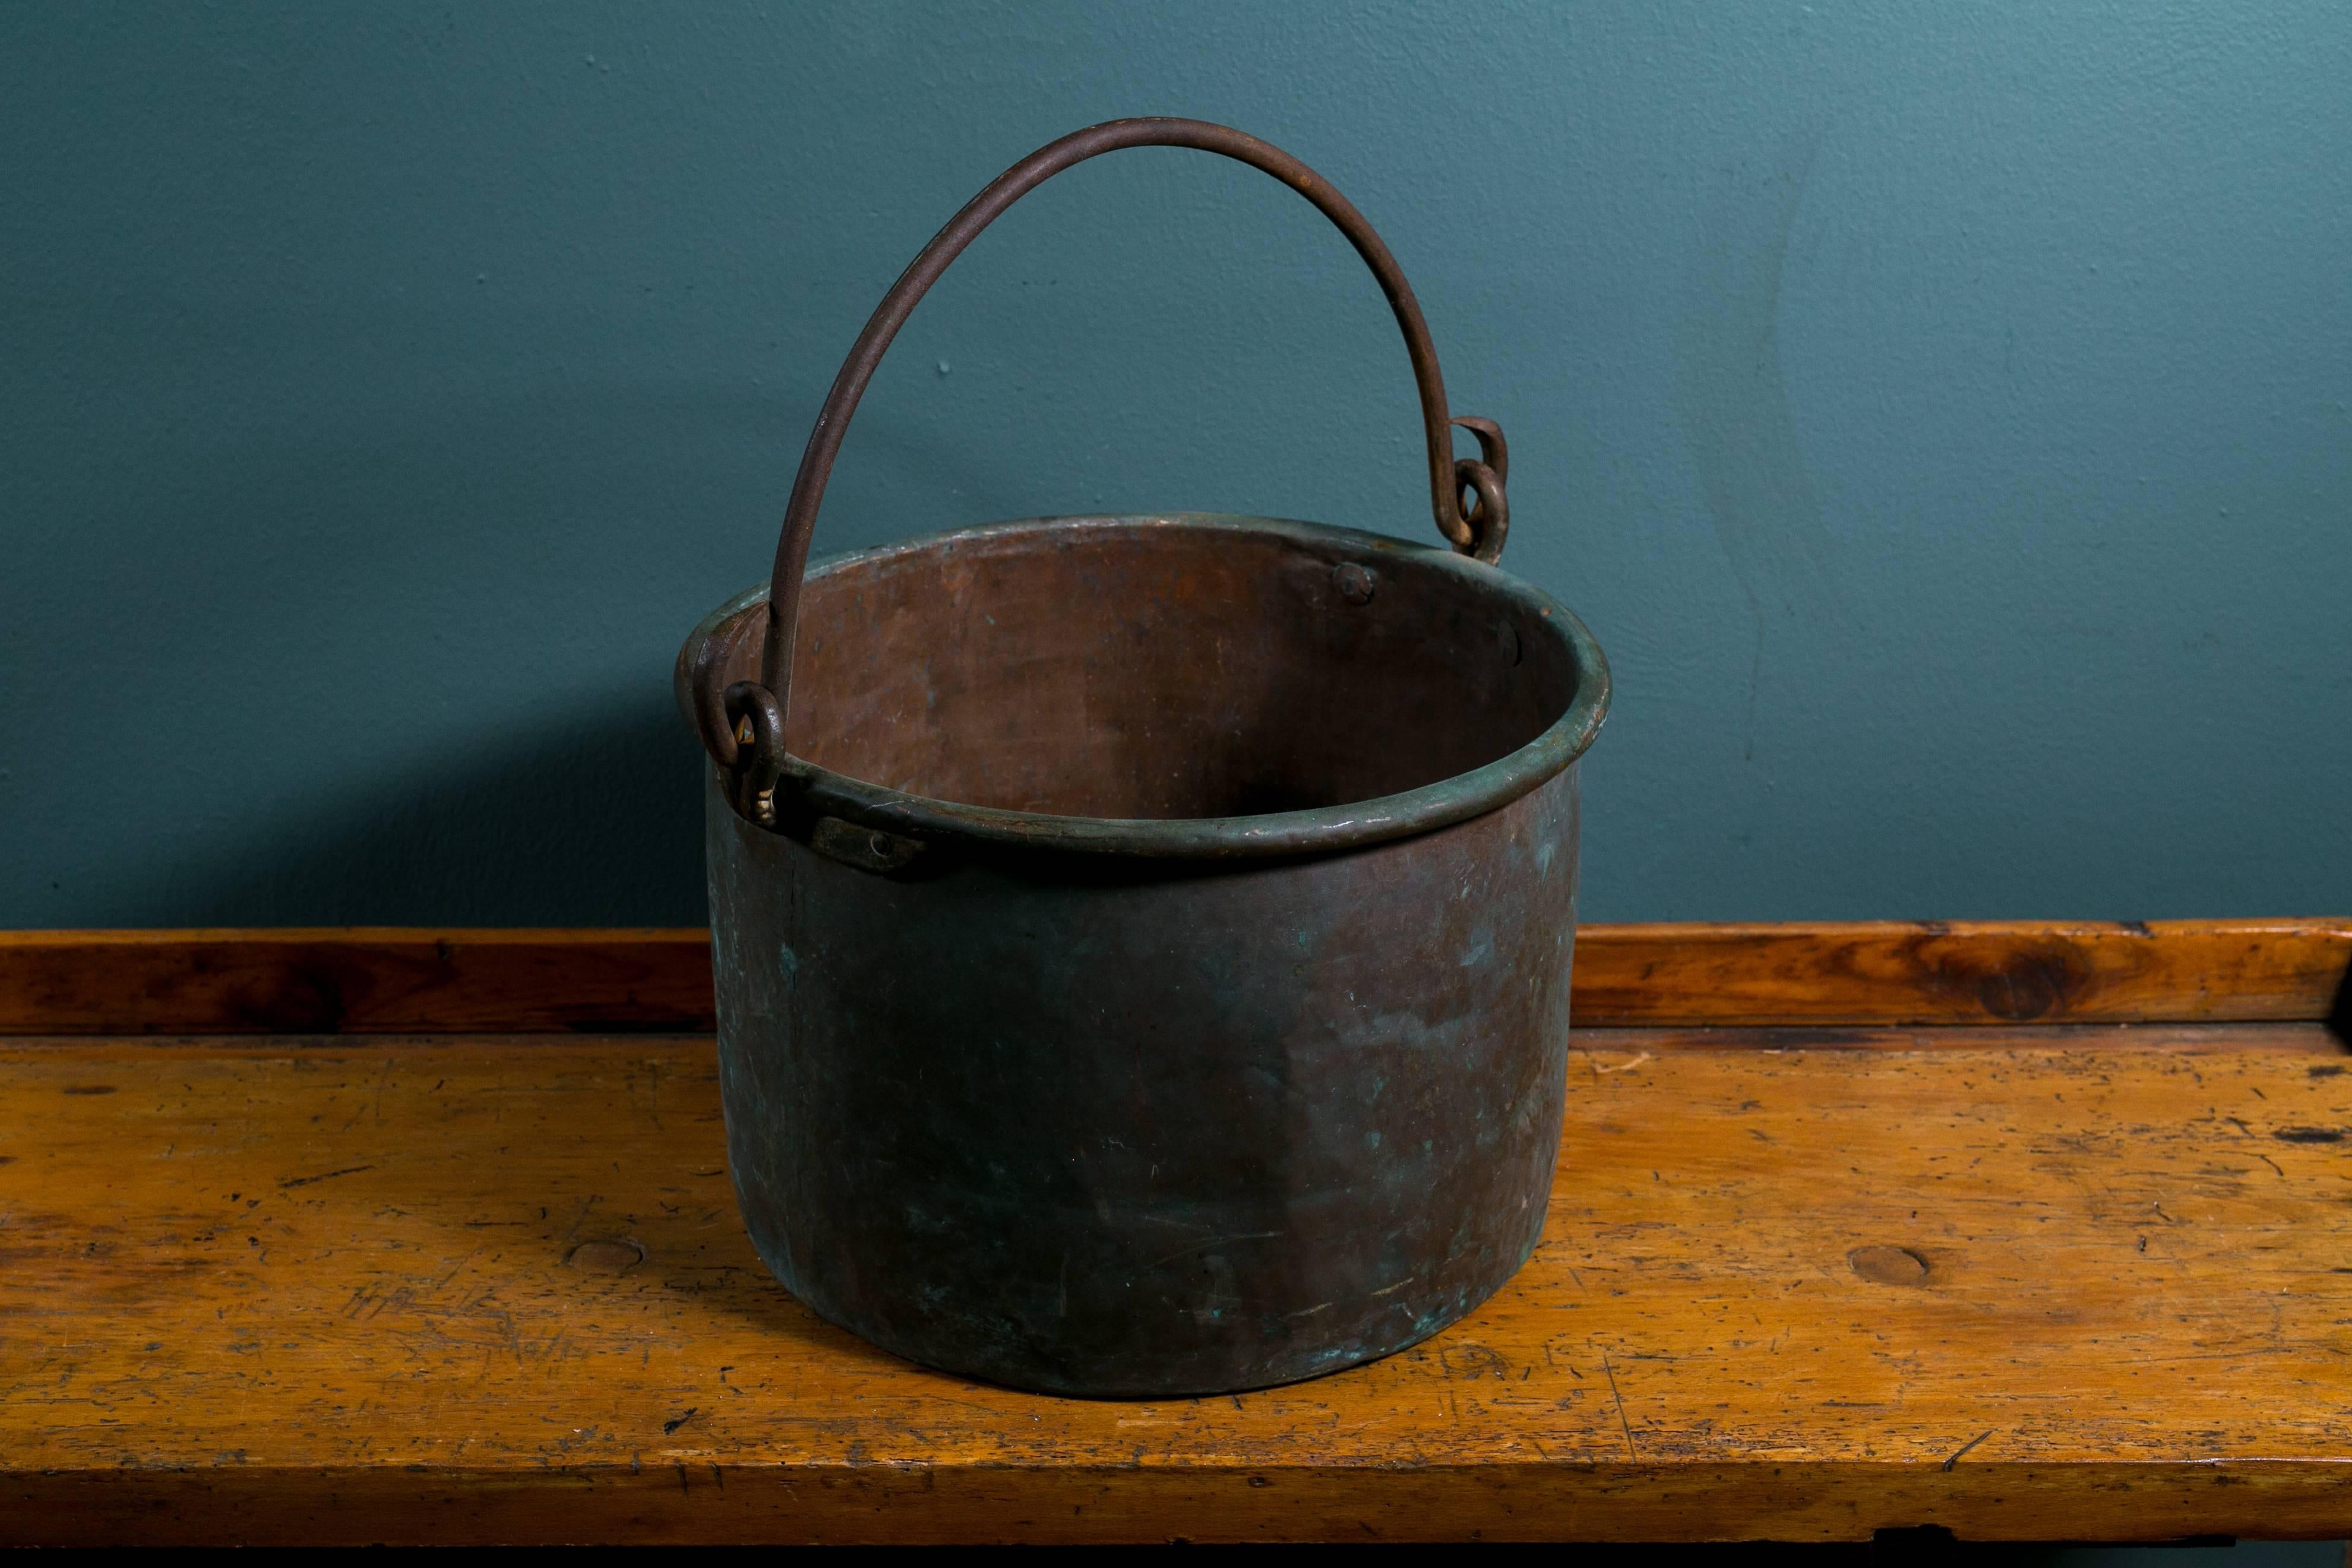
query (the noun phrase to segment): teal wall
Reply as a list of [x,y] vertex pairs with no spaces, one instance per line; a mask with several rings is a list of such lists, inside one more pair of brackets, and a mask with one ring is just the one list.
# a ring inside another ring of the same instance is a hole
[[[1514,443],[1512,566],[1581,610],[1615,661],[1618,709],[1587,764],[1588,913],[1604,919],[2341,912],[2352,895],[2352,9],[2333,3],[2069,5],[858,4],[7,5],[0,31],[0,924],[694,921],[701,918],[696,750],[668,705],[668,660],[699,615],[763,570],[793,463],[822,391],[872,301],[937,224],[1005,163],[1062,131],[1129,112],[1174,112],[1236,122],[1318,165],[1379,224],[1423,294],[1458,409],[1498,416]],[[1065,175],[985,237],[919,312],[866,402],[822,521],[820,550],[1035,512],[1190,507],[1295,515],[1426,536],[1410,378],[1373,284],[1314,213],[1267,179],[1192,153],[1129,153]]]

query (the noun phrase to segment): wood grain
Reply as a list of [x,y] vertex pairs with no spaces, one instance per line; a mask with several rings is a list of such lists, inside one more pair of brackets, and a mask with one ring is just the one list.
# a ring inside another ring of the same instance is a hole
[[0,932],[0,1034],[399,1034],[463,1032],[700,1032],[712,1027],[713,996],[709,936],[705,930],[459,930],[343,928],[324,929]]
[[2352,1532],[2352,1061],[2322,1033],[2215,1029],[2161,1050],[2034,1048],[1647,1049],[1639,1033],[1586,1037],[1547,1235],[1531,1264],[1487,1307],[1417,1350],[1322,1381],[1239,1397],[1145,1405],[1055,1400],[969,1384],[902,1363],[808,1317],[758,1266],[733,1211],[709,1042],[651,1037],[10,1045],[0,1062],[0,1541],[818,1541],[1228,1539],[1863,1539],[1876,1528],[1942,1523],[1967,1539],[2326,1535]]
[[[1869,1026],[2317,1020],[2342,1005],[2352,953],[2352,919],[2130,923],[1984,922],[1591,925],[1579,930],[1572,1004],[1580,1024],[1635,1026]],[[208,1034],[682,1031],[712,1026],[709,938],[703,931],[458,931],[353,929],[316,931],[78,931],[0,933],[0,1034]]]
[[2130,922],[1886,922],[1751,924],[1667,924],[1594,929],[1595,940],[1578,942],[1572,1001],[1579,1024],[1738,1026],[2241,1021],[2326,1019],[2337,1003],[2352,957],[2352,920]]

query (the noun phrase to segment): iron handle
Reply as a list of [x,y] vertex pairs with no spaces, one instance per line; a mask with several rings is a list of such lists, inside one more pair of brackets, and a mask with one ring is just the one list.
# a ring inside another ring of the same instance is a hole
[[[925,247],[879,302],[835,379],[808,440],[784,515],[771,583],[761,681],[736,681],[721,694],[709,689],[715,668],[696,670],[697,721],[706,747],[722,766],[740,770],[739,800],[763,816],[782,770],[793,646],[803,575],[822,498],[848,422],[883,354],[923,294],[975,237],[1020,197],[1057,173],[1105,153],[1137,146],[1178,146],[1213,153],[1255,166],[1299,192],[1339,228],[1375,275],[1404,336],[1422,405],[1435,525],[1454,550],[1489,563],[1498,558],[1507,532],[1507,450],[1498,425],[1478,416],[1450,417],[1436,355],[1422,311],[1394,258],[1361,214],[1318,174],[1282,150],[1229,127],[1184,119],[1140,118],[1108,121],[1060,138],[1014,164],[965,205]],[[1454,458],[1450,430],[1454,425],[1469,430],[1480,445],[1480,459]]]

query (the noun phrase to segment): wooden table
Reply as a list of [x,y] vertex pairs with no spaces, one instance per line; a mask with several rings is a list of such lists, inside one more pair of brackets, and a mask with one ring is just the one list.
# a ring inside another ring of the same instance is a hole
[[2352,921],[2137,926],[1592,927],[1580,938],[1570,1120],[1545,1242],[1515,1283],[1464,1322],[1405,1354],[1321,1381],[1236,1397],[1140,1404],[1062,1401],[980,1385],[906,1364],[811,1318],[756,1263],[728,1188],[700,932],[28,933],[1,940],[0,1123],[0,1541],[824,1541],[1226,1539],[1860,1540],[1878,1528],[1943,1524],[1963,1538],[2132,1539],[2352,1534],[2352,1066],[2340,1036]]

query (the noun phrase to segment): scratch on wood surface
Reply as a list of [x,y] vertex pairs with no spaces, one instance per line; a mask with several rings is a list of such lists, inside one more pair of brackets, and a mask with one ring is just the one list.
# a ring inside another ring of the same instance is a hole
[[1630,1458],[1638,1459],[1638,1453],[1625,1412],[1621,1393],[1606,1349],[1596,1344],[1612,1393],[1615,1410]]
[[281,1179],[277,1184],[282,1189],[291,1189],[327,1181],[338,1177],[374,1169],[373,1163],[363,1163],[308,1176]]
[[1942,1463],[1941,1469],[1947,1473],[1954,1470],[1961,1458],[1994,1435],[1992,1429],[1988,1429],[1963,1446]]

